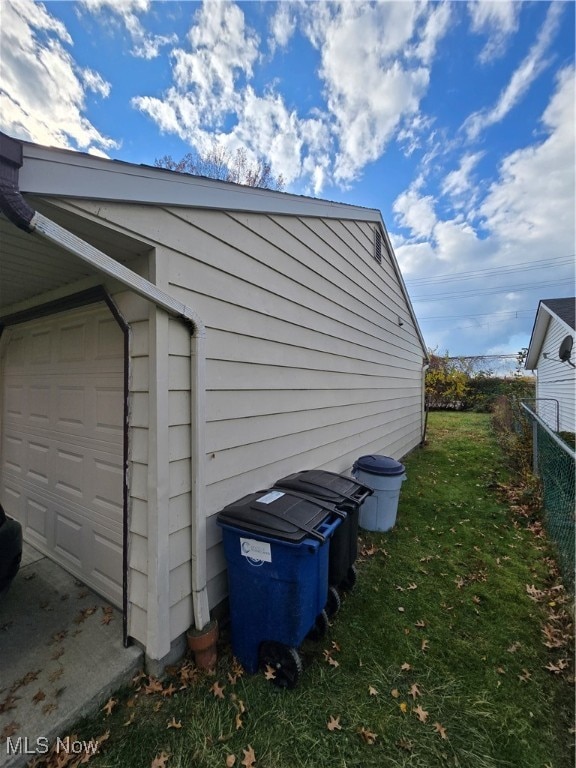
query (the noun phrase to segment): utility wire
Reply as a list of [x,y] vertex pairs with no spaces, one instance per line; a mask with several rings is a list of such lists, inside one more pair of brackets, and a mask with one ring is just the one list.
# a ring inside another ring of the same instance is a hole
[[422,285],[437,282],[448,282],[472,279],[479,277],[486,277],[492,275],[500,275],[518,271],[529,271],[541,269],[552,266],[558,266],[573,263],[574,258],[574,254],[566,256],[558,257],[551,259],[545,259],[528,262],[523,262],[504,266],[457,273],[445,273],[419,278],[406,278],[406,282],[411,285]]
[[536,284],[524,284],[516,286],[508,286],[496,288],[466,290],[457,293],[435,294],[431,296],[419,295],[410,297],[414,301],[419,300],[429,302],[450,299],[468,298],[471,295],[477,296],[531,290],[539,290],[545,286],[565,285],[566,280],[558,281],[547,281]]

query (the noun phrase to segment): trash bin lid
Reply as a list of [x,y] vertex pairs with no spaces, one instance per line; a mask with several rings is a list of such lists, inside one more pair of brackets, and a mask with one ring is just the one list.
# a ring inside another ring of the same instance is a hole
[[322,540],[325,538],[314,530],[331,514],[325,505],[317,504],[313,499],[294,496],[288,491],[272,489],[250,494],[228,505],[218,513],[217,524],[230,526],[262,535],[269,538],[298,543],[307,537],[313,536]]
[[363,501],[366,496],[372,494],[372,489],[346,476],[324,470],[313,469],[294,473],[276,482],[274,487],[290,489],[305,493],[322,500],[340,505],[348,503],[356,507]]
[[379,455],[367,455],[358,458],[354,465],[354,470],[358,469],[368,473],[376,475],[395,476],[403,474],[405,470],[404,465],[390,457]]

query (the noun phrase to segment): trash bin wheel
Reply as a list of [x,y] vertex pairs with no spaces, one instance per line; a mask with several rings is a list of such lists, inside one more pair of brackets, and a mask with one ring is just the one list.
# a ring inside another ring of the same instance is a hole
[[328,617],[328,618],[332,618],[339,610],[341,606],[341,600],[340,595],[338,591],[335,586],[330,586],[328,590],[327,603],[326,601],[325,611]]
[[303,666],[301,657],[297,649],[285,645],[275,641],[266,641],[261,644],[259,653],[260,667],[265,671],[271,669],[274,673],[274,677],[270,679],[277,687],[293,689],[296,686],[303,671]]
[[357,581],[357,569],[354,564],[349,567],[345,578],[339,585],[343,590],[348,591],[352,590],[355,585]]
[[328,629],[329,623],[329,619],[326,611],[324,609],[316,618],[314,625],[306,637],[313,641],[318,641],[324,638]]

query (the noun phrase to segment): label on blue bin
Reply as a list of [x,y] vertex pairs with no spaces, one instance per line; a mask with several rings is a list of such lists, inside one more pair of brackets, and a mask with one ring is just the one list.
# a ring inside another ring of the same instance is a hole
[[241,554],[249,560],[253,565],[260,565],[264,562],[272,562],[271,546],[270,543],[251,539],[241,538],[240,539]]

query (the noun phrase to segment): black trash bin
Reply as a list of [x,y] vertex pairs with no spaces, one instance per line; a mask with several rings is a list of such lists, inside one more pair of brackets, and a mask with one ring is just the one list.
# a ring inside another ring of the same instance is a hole
[[[316,469],[297,472],[277,481],[274,487],[287,489],[307,495],[329,505],[334,505],[336,510],[346,514],[340,526],[334,533],[330,542],[329,569],[329,585],[345,590],[352,589],[356,581],[356,569],[359,510],[365,499],[373,493],[372,489],[353,479],[337,473]],[[331,590],[327,606],[327,615],[333,615],[339,606],[339,596]]]
[[245,669],[251,673],[260,668],[272,667],[274,675],[273,681],[277,686],[292,687],[296,685],[302,669],[298,648],[305,638],[315,629],[318,618],[323,616],[328,589],[329,542],[343,519],[322,502],[286,490],[270,489],[248,495],[224,508],[217,516],[217,522],[223,532],[223,542],[228,571],[232,650]]

